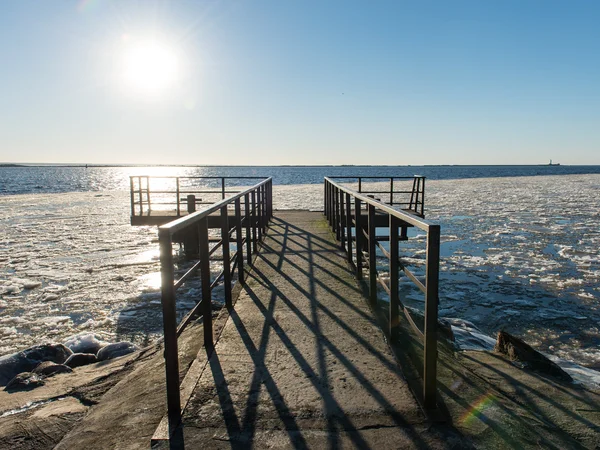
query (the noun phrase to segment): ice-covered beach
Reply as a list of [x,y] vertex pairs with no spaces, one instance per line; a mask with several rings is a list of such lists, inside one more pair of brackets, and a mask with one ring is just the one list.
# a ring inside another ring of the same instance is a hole
[[[600,367],[600,314],[597,303],[600,293],[600,207],[600,174],[508,178],[486,178],[428,181],[426,191],[426,218],[442,225],[442,269],[440,295],[440,316],[469,321],[490,336],[500,328],[519,335],[541,350],[591,367]],[[3,230],[0,248],[0,260],[4,268],[0,273],[0,356],[41,342],[60,341],[78,332],[96,332],[108,341],[131,340],[143,346],[161,335],[158,250],[155,228],[129,226],[129,192],[102,191],[52,194],[25,194],[0,197],[0,226]],[[322,209],[322,185],[274,185],[274,209]],[[418,264],[423,255],[417,235],[402,248]],[[199,291],[197,286],[189,285],[179,306],[183,310],[190,307]],[[418,307],[419,300],[408,292],[408,303]]]

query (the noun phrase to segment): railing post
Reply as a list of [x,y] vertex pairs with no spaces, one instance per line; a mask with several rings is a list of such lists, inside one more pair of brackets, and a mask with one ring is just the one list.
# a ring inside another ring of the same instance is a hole
[[390,205],[394,205],[393,197],[394,195],[394,178],[392,177],[390,177]]
[[257,232],[256,203],[257,205],[256,198],[256,192],[254,189],[251,193],[251,224],[252,234],[253,252],[257,252]]
[[355,225],[356,247],[356,276],[357,280],[362,280],[362,257],[363,259],[362,250],[364,246],[363,242],[364,240],[362,221],[361,212],[361,200],[355,197]]
[[135,216],[135,204],[134,189],[134,185],[133,176],[130,176],[130,190],[131,210],[131,215],[132,217]]
[[438,303],[439,265],[440,243],[440,225],[430,225],[427,235],[426,264],[425,328],[424,331],[424,405],[426,409],[435,409],[436,405],[437,361],[437,337]]
[[225,199],[225,177],[221,177],[221,185],[222,199]]
[[399,250],[398,245],[399,241],[398,237],[400,221],[397,217],[390,215],[389,231],[390,241],[390,259],[389,266],[390,286],[389,319],[389,329],[390,341],[397,338],[398,334],[399,308]]
[[425,177],[422,177],[421,179],[422,183],[421,190],[422,191],[420,207],[420,214],[423,215],[424,215],[424,205],[425,187]]
[[142,184],[141,180],[142,178],[140,175],[138,178],[138,186],[139,190],[138,192],[140,208],[140,216],[144,215],[143,214],[143,205],[142,188]]
[[273,217],[273,185],[272,180],[273,179],[269,180],[269,219],[270,221]]
[[191,194],[189,195],[187,195],[187,212],[191,214],[192,213],[196,211],[196,199],[195,195]]
[[243,263],[244,265],[243,250],[242,231],[241,208],[241,203],[240,198],[235,200],[236,234],[237,259],[238,271],[238,281],[243,284],[244,282],[244,270]]
[[346,199],[345,203],[346,209],[346,224],[347,246],[347,256],[348,262],[352,263],[352,226],[351,203],[351,195],[348,193],[346,193]]
[[213,346],[212,313],[211,286],[211,280],[209,254],[208,223],[208,217],[204,217],[199,222],[198,227],[199,239],[200,273],[201,277],[202,303],[203,324],[204,334],[204,345],[207,350],[211,350]]
[[257,214],[256,216],[257,220],[256,224],[257,232],[257,236],[258,242],[262,241],[262,194],[261,189],[259,186],[256,191],[256,202]]
[[150,192],[150,188],[149,181],[150,177],[148,176],[146,176],[146,185],[147,189],[146,189],[148,209],[149,213],[151,211],[151,207]]
[[325,216],[327,216],[327,181],[325,178],[323,186],[324,188],[323,192],[324,196],[323,199],[324,205],[323,203],[324,209],[323,211]]
[[340,198],[339,192],[339,188],[335,187],[334,190],[334,196],[335,210],[334,219],[336,235],[336,240],[340,241],[340,232],[341,228],[340,217],[340,206],[339,202]]
[[178,176],[176,179],[176,195],[177,215],[178,217],[181,216],[180,199],[180,180]]
[[221,208],[221,234],[222,246],[223,272],[224,290],[226,307],[231,308],[232,303],[231,267],[230,262],[230,244],[229,233],[230,229],[229,224],[228,209],[227,204]]
[[245,194],[245,218],[244,216],[245,223],[246,249],[247,247],[246,255],[248,264],[250,265],[252,261],[252,238],[251,223],[250,200],[250,193]]
[[164,344],[164,352],[166,376],[167,403],[169,427],[169,432],[172,433],[179,424],[181,417],[181,408],[179,388],[179,375],[176,308],[176,302],[174,284],[174,271],[173,264],[172,245],[170,233],[159,229],[160,262],[161,268],[161,300],[163,316]]
[[340,188],[339,193],[339,197],[340,209],[339,213],[340,235],[340,247],[345,250],[346,238],[346,230],[344,226],[345,211],[344,200],[344,193]]
[[368,237],[369,235],[368,244],[369,268],[369,287],[370,301],[373,306],[375,306],[377,302],[377,279],[376,256],[376,236],[375,213],[375,206],[371,204],[368,204]]

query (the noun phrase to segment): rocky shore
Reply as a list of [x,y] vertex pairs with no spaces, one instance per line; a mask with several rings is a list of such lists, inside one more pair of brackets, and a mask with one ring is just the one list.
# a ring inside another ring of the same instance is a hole
[[[600,393],[597,389],[572,382],[564,377],[527,364],[522,359],[527,357],[518,341],[502,336],[503,351],[456,351],[447,337],[441,339],[438,372],[440,399],[445,418],[461,433],[469,437],[476,448],[571,448],[596,448],[600,443]],[[162,343],[123,356],[73,368],[69,371],[44,378],[43,385],[25,390],[0,390],[0,448],[23,449],[58,449],[115,448],[128,449],[149,448],[151,437],[166,410]],[[194,323],[180,337],[180,368],[182,377],[200,349],[201,324]]]

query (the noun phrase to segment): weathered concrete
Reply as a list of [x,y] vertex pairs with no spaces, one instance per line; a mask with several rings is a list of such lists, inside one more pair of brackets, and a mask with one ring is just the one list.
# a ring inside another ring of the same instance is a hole
[[184,440],[186,448],[237,447],[308,447],[315,448],[356,446],[360,448],[465,448],[471,445],[450,427],[429,424],[413,397],[381,330],[321,214],[303,211],[279,213],[272,223],[268,235],[211,357],[196,386],[184,415]]

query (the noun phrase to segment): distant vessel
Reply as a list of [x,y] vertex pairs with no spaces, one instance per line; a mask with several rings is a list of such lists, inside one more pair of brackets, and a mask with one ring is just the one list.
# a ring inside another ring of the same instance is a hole
[[548,165],[551,166],[560,166],[560,163],[553,163],[551,158],[550,161]]

